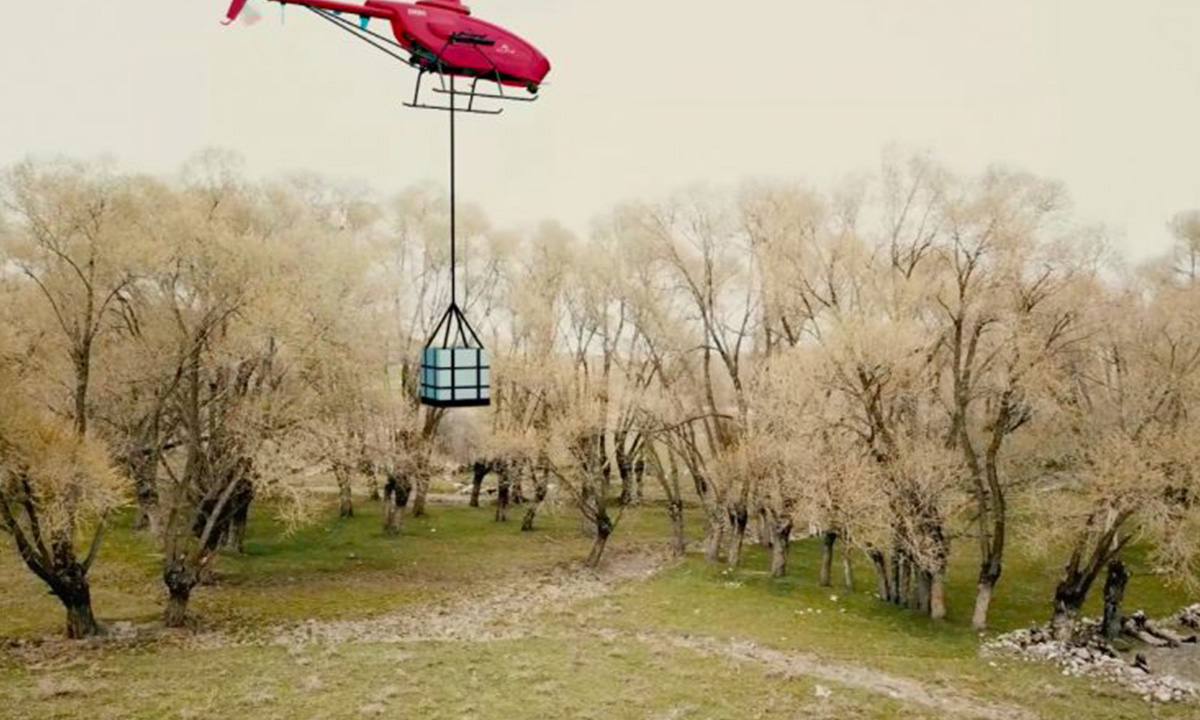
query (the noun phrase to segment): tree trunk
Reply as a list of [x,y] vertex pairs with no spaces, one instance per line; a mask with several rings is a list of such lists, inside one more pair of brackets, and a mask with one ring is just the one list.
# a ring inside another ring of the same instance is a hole
[[510,501],[511,479],[507,467],[498,471],[498,477],[497,498],[494,522],[507,522],[507,509]]
[[538,508],[538,503],[529,503],[524,514],[520,530],[523,532],[529,532],[535,530],[535,525],[534,523]]
[[684,509],[682,501],[676,498],[669,501],[668,507],[668,511],[672,532],[672,548],[674,556],[679,557],[686,555],[687,547],[687,541],[685,533],[684,514]]
[[877,594],[880,600],[886,602],[890,601],[892,595],[888,565],[885,557],[882,551],[875,549],[871,549],[867,551],[876,575],[877,585]]
[[164,613],[164,623],[167,628],[179,628],[184,626],[186,622],[186,612],[191,593],[198,581],[198,574],[189,570],[183,566],[183,561],[177,561],[169,564],[164,571],[164,582],[168,589],[169,594]]
[[480,495],[483,483],[490,469],[488,464],[483,462],[475,462],[473,465],[473,477],[469,503],[469,507],[478,508],[480,505]]
[[756,512],[752,514],[752,521],[750,524],[750,529],[756,542],[764,547],[771,547],[772,539],[771,525],[765,505],[760,504]]
[[228,547],[238,554],[244,554],[244,544],[247,530],[248,520],[249,505],[244,505],[237,508],[231,518],[226,539],[227,539]]
[[617,463],[618,473],[621,483],[621,491],[618,499],[618,503],[623,506],[632,504],[634,496],[634,482],[632,468],[630,463],[622,448],[619,445],[616,450],[617,454]]
[[1080,592],[1076,586],[1063,580],[1056,589],[1054,601],[1054,611],[1051,624],[1053,636],[1060,641],[1070,641],[1074,635],[1074,626],[1086,596],[1086,591]]
[[186,625],[186,611],[190,596],[191,588],[180,587],[170,589],[166,607],[164,613],[164,623],[167,628],[180,628]]
[[634,462],[634,503],[638,505],[642,505],[644,498],[644,481],[646,466],[646,461],[640,457]]
[[1061,580],[1056,587],[1054,601],[1054,610],[1051,623],[1054,637],[1062,641],[1070,640],[1074,633],[1074,625],[1092,584],[1106,564],[1119,560],[1120,544],[1114,545],[1111,531],[1098,539],[1086,562],[1083,559],[1085,547],[1082,543],[1076,544]]
[[1109,640],[1114,639],[1120,634],[1123,619],[1121,610],[1125,591],[1129,576],[1122,561],[1118,558],[1109,562],[1107,569],[1107,575],[1104,590],[1104,608],[1102,624],[1102,632]]
[[[66,633],[69,638],[82,638],[99,634],[100,629],[93,616],[88,569],[101,538],[101,532],[98,528],[93,538],[88,560],[81,562],[77,559],[73,538],[68,531],[57,532],[50,538],[49,558],[40,557],[19,529],[14,529],[19,551],[27,566],[49,585],[52,593],[58,597],[66,611]],[[34,542],[42,547],[43,541],[36,511],[31,509],[27,515],[36,533]],[[7,507],[7,498],[0,497],[0,503],[4,503],[3,520],[13,527],[15,522]],[[49,560],[48,564],[39,560]]]
[[128,456],[127,463],[130,477],[133,481],[138,510],[134,525],[135,530],[150,530],[152,535],[158,535],[158,470],[161,457],[162,414],[166,396],[156,392],[156,401],[151,412],[136,424],[127,451]]
[[[72,353],[74,361],[76,380],[75,390],[73,395],[74,405],[74,423],[77,435],[82,438],[87,434],[88,423],[87,408],[87,399],[89,388],[91,342],[84,342],[81,346],[76,348]],[[89,313],[92,298],[89,293]]]
[[[689,470],[695,491],[704,513],[706,522],[706,532],[704,542],[704,557],[706,562],[715,563],[719,560],[720,552],[724,539],[724,513],[721,509],[720,503],[711,483],[707,480],[706,476],[694,466],[689,466]],[[674,459],[671,466],[674,467]]]
[[396,524],[398,529],[406,507],[407,509],[412,495],[412,484],[406,477],[401,483],[394,499],[394,503],[396,516]]
[[534,521],[537,513],[545,499],[548,491],[548,479],[535,477],[534,480],[534,501],[527,505],[522,524],[521,531],[526,532],[534,530]]
[[[185,623],[187,602],[196,580],[186,563],[187,534],[196,532],[196,525],[208,525],[210,530],[215,530],[202,501],[198,503],[189,496],[189,488],[204,487],[209,468],[203,442],[205,429],[201,414],[202,404],[200,399],[202,351],[203,343],[193,338],[186,367],[185,383],[180,404],[181,421],[186,435],[186,459],[181,483],[172,483],[172,487],[165,497],[162,540],[164,544],[163,581],[169,592],[168,602],[164,611],[164,624],[168,627],[180,627]],[[201,531],[202,543],[212,540]]]
[[401,509],[396,500],[395,492],[385,492],[383,506],[384,512],[383,531],[386,536],[396,536],[400,534],[401,530],[401,525],[400,521],[401,513]]
[[919,572],[914,562],[907,558],[903,567],[905,575],[903,587],[904,591],[904,607],[911,609],[915,607],[918,601],[917,592],[918,576]]
[[[52,592],[62,603],[66,612],[66,634],[72,638],[87,637],[99,633],[91,608],[90,585],[87,574],[89,561],[78,563],[71,534],[59,534],[52,541],[49,557],[37,548],[44,548],[44,543],[37,514],[31,503],[27,503],[33,539],[27,538],[9,508],[9,499],[0,492],[0,529],[11,529],[18,551],[29,570],[47,584]],[[93,539],[93,549],[89,551],[89,557],[94,553],[100,538],[99,530]]]
[[238,480],[237,488],[230,503],[231,508],[224,538],[226,545],[239,554],[244,553],[244,545],[247,529],[249,513],[255,494],[255,489],[252,483],[247,479]]
[[99,635],[99,627],[94,616],[91,603],[90,594],[77,602],[73,601],[66,604],[66,630],[68,638],[79,639]]
[[727,563],[730,568],[737,568],[740,564],[745,535],[749,520],[749,513],[745,507],[737,507],[729,511],[729,517],[732,536],[730,540],[727,555]]
[[[988,614],[996,585],[1001,574],[1001,557],[1002,545],[998,545],[994,542],[987,542],[985,550],[986,555],[981,562],[975,602],[972,619],[972,627],[977,630],[982,630],[986,628]],[[997,532],[1003,533],[1003,523],[999,523]]]
[[383,531],[385,535],[394,536],[400,535],[402,511],[408,501],[411,485],[406,478],[394,472],[389,472],[385,483],[383,495]]
[[708,524],[704,541],[704,555],[706,562],[714,563],[719,562],[720,552],[724,539],[724,523],[719,518],[715,518],[710,515],[708,518]]
[[981,579],[978,585],[976,594],[972,620],[972,627],[977,630],[982,630],[986,628],[988,615],[994,592],[994,584],[988,580]]
[[[135,532],[145,531],[149,530],[153,536],[154,533],[152,526],[153,511],[148,509],[142,502],[142,498],[138,495],[137,499],[138,505],[132,527]],[[135,486],[135,495],[138,489]]]
[[855,582],[853,566],[852,550],[849,544],[844,541],[842,545],[843,588],[849,592],[854,592],[855,588]]
[[771,547],[771,578],[783,578],[787,573],[788,554],[790,543],[790,535],[793,523],[789,520],[781,523],[774,523],[772,528]]
[[344,518],[352,518],[354,514],[351,480],[349,469],[338,466],[334,470],[335,478],[337,482],[339,494],[339,517]]
[[[663,461],[663,457],[652,444],[647,446],[646,453],[653,467],[653,472],[666,498],[668,515],[672,531],[672,550],[675,557],[686,556],[687,546],[684,517],[684,508],[679,481],[679,473],[674,453],[669,450],[666,451],[666,462]],[[642,482],[647,466],[647,461],[640,457],[635,467],[638,479],[637,502],[642,503]]]
[[157,534],[156,524],[158,499],[157,486],[157,454],[135,448],[130,454],[136,454],[136,458],[131,460],[129,464],[130,477],[133,481],[137,506],[137,512],[133,527],[137,531],[150,530],[152,535]]
[[935,572],[931,574],[929,594],[929,613],[931,618],[935,620],[944,620],[947,612],[945,601],[944,583],[945,577],[944,572]]
[[902,605],[902,566],[903,562],[902,557],[897,551],[893,550],[888,557],[888,566],[889,576],[888,591],[889,589],[888,601],[898,605]]
[[604,510],[600,510],[596,517],[595,524],[596,533],[592,547],[586,562],[587,567],[594,569],[598,567],[608,540],[613,530],[612,522]]
[[524,486],[525,474],[522,467],[516,467],[513,472],[513,476],[510,485],[510,504],[515,505],[522,505],[526,503],[526,499],[524,493]]
[[912,607],[916,612],[924,614],[929,614],[930,610],[931,580],[931,573],[925,570],[919,569],[914,565],[912,571],[913,582]]
[[66,633],[69,638],[76,639],[91,637],[99,634],[100,630],[93,613],[89,581],[83,566],[76,563],[74,569],[59,575],[53,593],[58,596],[66,611]]
[[369,501],[374,502],[379,502],[381,499],[380,487],[377,476],[372,472],[366,475],[369,497]]
[[822,535],[822,539],[821,558],[819,570],[819,584],[823,587],[830,587],[832,583],[832,567],[835,545],[837,538],[837,532],[830,530],[826,530]]
[[421,473],[415,478],[415,482],[411,492],[411,498],[412,502],[411,515],[415,518],[426,516],[426,509],[428,488],[430,483],[430,478],[426,473]]

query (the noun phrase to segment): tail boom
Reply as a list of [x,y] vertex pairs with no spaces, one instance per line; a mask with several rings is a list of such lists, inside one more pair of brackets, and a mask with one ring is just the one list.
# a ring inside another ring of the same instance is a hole
[[[351,14],[367,17],[382,18],[392,18],[393,12],[389,9],[373,8],[368,6],[330,0],[269,0],[284,5],[298,5],[336,12]],[[249,0],[232,0],[223,24],[227,25],[237,20]]]

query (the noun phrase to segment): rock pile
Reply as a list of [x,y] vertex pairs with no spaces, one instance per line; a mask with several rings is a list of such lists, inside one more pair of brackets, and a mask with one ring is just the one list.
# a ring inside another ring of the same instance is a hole
[[1125,686],[1148,702],[1200,702],[1200,686],[1169,674],[1156,675],[1152,673],[1140,655],[1133,664],[1122,659],[1103,638],[1094,632],[1094,624],[1085,621],[1086,627],[1075,636],[1088,639],[1078,642],[1064,642],[1055,639],[1047,629],[1038,627],[1011,632],[988,641],[983,648],[984,654],[1002,654],[1032,661],[1050,662],[1060,667],[1064,676],[1086,676],[1106,679]]
[[1183,608],[1175,617],[1176,622],[1191,629],[1200,630],[1200,603]]

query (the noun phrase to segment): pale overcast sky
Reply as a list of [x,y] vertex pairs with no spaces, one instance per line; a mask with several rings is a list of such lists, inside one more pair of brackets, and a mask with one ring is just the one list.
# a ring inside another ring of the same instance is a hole
[[[460,126],[460,192],[505,225],[554,217],[582,229],[593,214],[622,199],[660,195],[692,182],[732,183],[753,176],[796,177],[820,184],[877,167],[884,146],[929,150],[956,169],[973,172],[995,161],[1063,180],[1072,193],[1079,218],[1108,224],[1134,258],[1167,248],[1166,222],[1175,211],[1200,205],[1200,1],[1194,0],[594,0],[474,0],[474,14],[509,27],[541,48],[555,65],[542,101],[493,119],[471,119]],[[221,145],[241,152],[255,175],[305,169],[344,179],[361,178],[385,193],[421,180],[446,181],[445,115],[404,109],[414,73],[293,7],[281,26],[278,6],[254,0],[264,19],[254,26],[221,27],[226,0],[61,0],[52,2],[7,2],[0,28],[0,166],[33,155],[112,156],[125,168],[169,173],[199,148]]]

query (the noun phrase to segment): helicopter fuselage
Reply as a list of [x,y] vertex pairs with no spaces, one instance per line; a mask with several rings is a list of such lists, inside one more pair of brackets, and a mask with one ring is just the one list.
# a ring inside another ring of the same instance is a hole
[[[411,56],[411,63],[420,70],[454,76],[489,79],[505,85],[523,87],[535,93],[550,70],[549,60],[531,44],[508,30],[471,16],[469,8],[454,0],[419,0],[415,2],[394,2],[387,0],[365,0],[362,5],[338,0],[270,0],[285,5],[299,5],[326,12],[359,15],[367,23],[371,17],[389,21],[395,39]],[[228,21],[235,20],[245,5],[245,0],[234,0],[227,15]]]
[[390,10],[393,34],[413,55],[414,62],[423,69],[445,72],[454,75],[495,79],[496,73],[504,84],[537,88],[550,71],[549,61],[532,45],[510,31],[471,16],[467,8],[456,3],[433,0],[411,3],[367,0],[366,7]]

